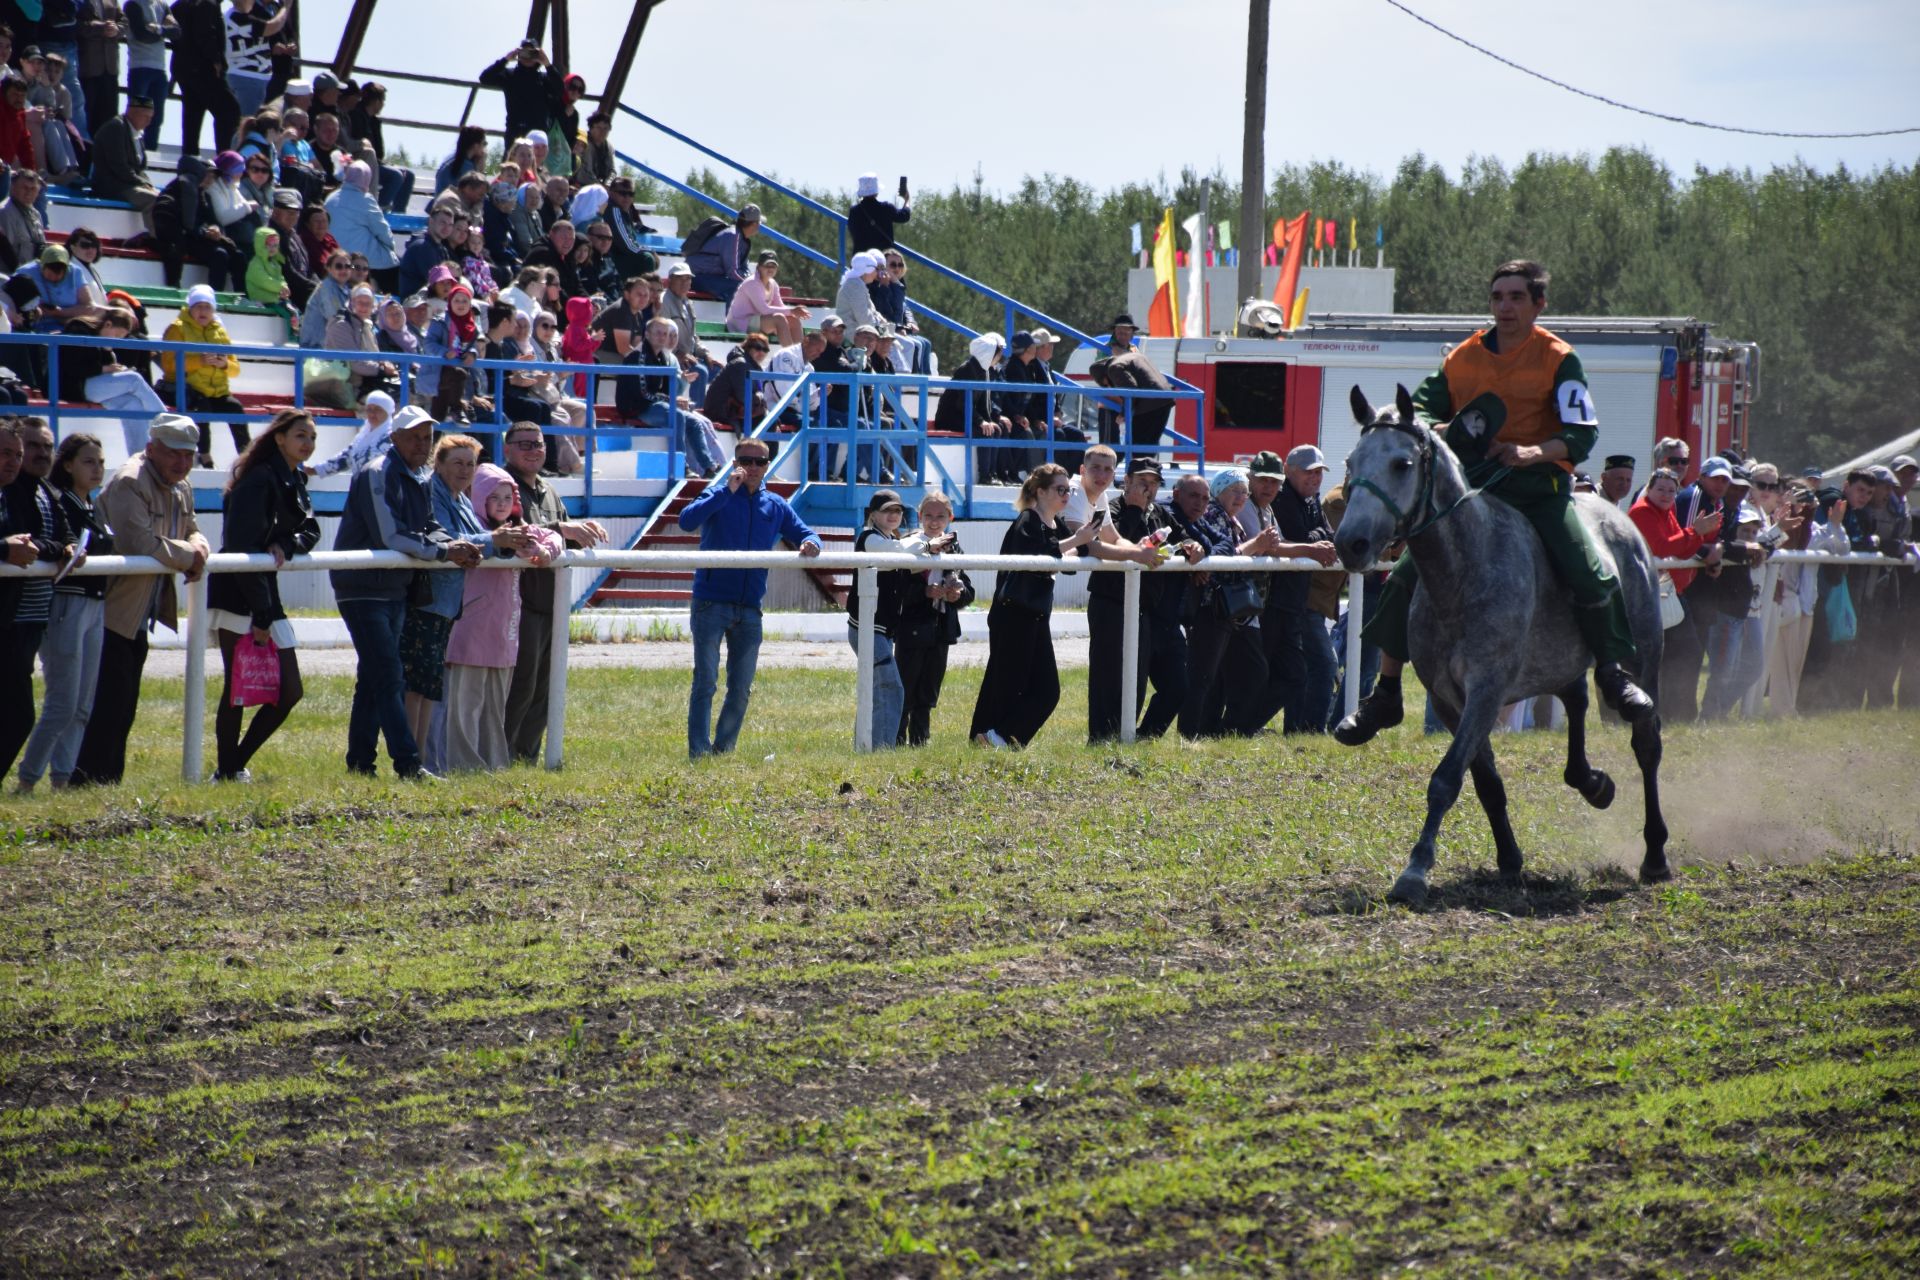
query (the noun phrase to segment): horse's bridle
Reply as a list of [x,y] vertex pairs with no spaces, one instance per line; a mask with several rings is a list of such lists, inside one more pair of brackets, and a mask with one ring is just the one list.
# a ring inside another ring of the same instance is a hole
[[[1416,513],[1430,508],[1436,469],[1433,463],[1432,433],[1417,425],[1410,425],[1394,419],[1379,418],[1362,429],[1362,436],[1373,430],[1387,429],[1400,431],[1414,438],[1418,447],[1422,475],[1418,495],[1412,510]],[[1408,539],[1427,529],[1441,517],[1437,515],[1410,531],[1404,531],[1412,513],[1406,511],[1382,488],[1367,477],[1352,480],[1350,488],[1367,490],[1383,503],[1396,520],[1392,542]]]
[[[1466,488],[1459,497],[1438,512],[1432,511],[1432,498],[1437,469],[1434,458],[1434,434],[1429,427],[1392,420],[1378,419],[1362,429],[1361,436],[1372,430],[1387,429],[1400,431],[1414,438],[1418,446],[1422,474],[1419,493],[1411,512],[1405,511],[1379,486],[1366,477],[1354,479],[1349,487],[1372,492],[1396,518],[1393,541],[1411,540],[1430,529],[1456,510],[1469,499],[1495,485],[1509,473],[1510,468],[1502,466],[1487,483],[1476,488]],[[1411,516],[1424,510],[1432,513],[1415,527],[1405,528]]]

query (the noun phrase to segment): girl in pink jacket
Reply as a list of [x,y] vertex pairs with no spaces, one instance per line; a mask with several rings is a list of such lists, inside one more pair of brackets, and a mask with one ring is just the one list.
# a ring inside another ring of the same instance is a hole
[[[520,610],[519,571],[501,569],[468,572],[461,612],[449,636],[446,655],[447,765],[452,770],[500,770],[512,764],[511,752],[505,730],[505,705],[518,650]],[[517,484],[506,471],[489,463],[477,469],[471,492],[474,508],[489,531],[507,525],[523,525]],[[537,568],[551,562],[564,546],[558,534],[548,529],[528,527],[533,542],[519,553]]]

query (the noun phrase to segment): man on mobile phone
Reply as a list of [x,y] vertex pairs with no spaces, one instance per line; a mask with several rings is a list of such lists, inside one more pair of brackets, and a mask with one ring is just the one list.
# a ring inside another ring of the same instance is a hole
[[875,172],[861,174],[857,182],[856,201],[848,210],[847,227],[850,254],[876,249],[889,251],[895,247],[894,227],[909,222],[911,215],[906,177],[900,177],[897,205],[879,199],[879,178]]

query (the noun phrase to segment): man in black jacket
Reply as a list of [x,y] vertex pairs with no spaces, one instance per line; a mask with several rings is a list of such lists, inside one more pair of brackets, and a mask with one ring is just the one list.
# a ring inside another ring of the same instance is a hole
[[[1296,572],[1272,574],[1260,629],[1269,667],[1267,718],[1284,711],[1283,728],[1287,734],[1326,731],[1338,663],[1322,616],[1307,606],[1312,574]],[[1284,463],[1273,451],[1263,451],[1249,467],[1255,502],[1261,494],[1261,479],[1281,481],[1270,505],[1284,545],[1277,554],[1291,558],[1309,558],[1330,567],[1336,558],[1331,527],[1320,506],[1318,494],[1328,468],[1320,448],[1302,444],[1290,451]]]
[[[1132,348],[1131,343],[1135,329],[1130,314],[1122,313],[1113,322],[1110,355],[1094,362],[1089,372],[1096,385],[1118,389],[1172,391],[1172,385],[1144,353]],[[1126,411],[1100,411],[1100,429],[1102,442],[1119,445],[1123,433],[1127,434],[1126,442],[1136,446],[1157,446],[1173,411],[1174,403],[1171,399],[1145,398],[1132,401],[1131,432],[1126,432]]]
[[561,110],[561,85],[548,57],[535,40],[528,38],[479,75],[479,84],[501,90],[505,99],[506,121],[505,143],[508,147],[535,130],[545,131]]
[[[45,479],[51,467],[54,445],[52,434],[42,419],[28,418],[0,425],[0,534],[7,564],[25,566],[40,561],[59,562],[71,557],[75,549],[69,545],[67,527],[57,498]],[[53,592],[49,578],[0,580],[0,778],[10,770],[35,721],[32,680],[35,661],[49,620]]]

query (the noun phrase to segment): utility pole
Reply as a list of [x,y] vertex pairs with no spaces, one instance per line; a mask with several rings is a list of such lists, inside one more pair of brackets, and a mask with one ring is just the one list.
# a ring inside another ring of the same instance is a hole
[[1233,328],[1237,328],[1239,309],[1246,300],[1259,296],[1265,245],[1269,237],[1264,225],[1265,164],[1264,159],[1264,132],[1267,83],[1270,0],[1250,0],[1248,36],[1240,222],[1238,239],[1239,254]]

